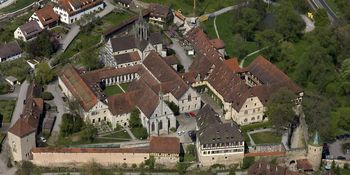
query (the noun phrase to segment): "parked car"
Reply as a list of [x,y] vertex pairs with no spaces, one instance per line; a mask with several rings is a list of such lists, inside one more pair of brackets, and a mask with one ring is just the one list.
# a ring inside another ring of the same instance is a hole
[[46,143],[47,140],[43,137],[41,135],[40,140],[45,143]]
[[182,130],[183,131],[179,131],[177,132],[178,136],[180,136],[184,134],[186,132]]
[[195,118],[196,116],[194,112],[189,112],[189,114],[190,116]]

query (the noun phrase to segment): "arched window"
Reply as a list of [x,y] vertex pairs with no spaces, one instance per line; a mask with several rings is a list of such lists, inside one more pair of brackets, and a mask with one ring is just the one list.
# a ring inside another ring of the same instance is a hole
[[191,94],[189,94],[188,97],[188,101],[191,101]]
[[158,128],[159,130],[163,129],[163,123],[161,119],[160,122],[158,124]]
[[151,131],[154,131],[155,130],[155,126],[153,121],[151,125]]

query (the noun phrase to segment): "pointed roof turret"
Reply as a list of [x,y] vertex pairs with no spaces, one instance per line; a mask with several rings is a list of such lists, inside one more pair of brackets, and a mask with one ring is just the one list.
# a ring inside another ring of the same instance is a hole
[[311,143],[311,144],[316,146],[320,146],[321,145],[320,141],[320,137],[318,132],[317,130]]

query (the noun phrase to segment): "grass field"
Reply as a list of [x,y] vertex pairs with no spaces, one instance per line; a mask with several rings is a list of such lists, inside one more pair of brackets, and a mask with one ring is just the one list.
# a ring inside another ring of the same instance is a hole
[[0,117],[2,118],[2,122],[4,123],[8,123],[11,122],[12,114],[14,110],[16,103],[16,101],[14,100],[0,100]]
[[150,2],[162,4],[169,5],[174,9],[177,10],[181,10],[184,15],[194,16],[195,15],[201,15],[207,13],[213,12],[219,9],[229,6],[235,5],[237,1],[238,0],[215,0],[217,1],[211,0],[204,0],[200,1],[196,0],[196,10],[193,9],[194,0],[142,0],[145,2],[151,3]]
[[21,9],[31,4],[37,0],[16,0],[14,3],[4,8],[0,9],[0,13],[8,13],[13,12],[17,10]]
[[147,139],[147,132],[146,128],[132,128],[130,129],[134,136],[137,138],[142,140]]
[[111,96],[117,94],[123,93],[122,89],[118,86],[120,85],[112,85],[114,86],[109,86],[105,88],[104,92],[106,96]]
[[30,13],[26,13],[28,14],[23,14],[23,15],[12,20],[6,21],[8,22],[1,23],[0,28],[0,44],[14,40],[14,32],[17,28],[18,27],[23,24],[29,19],[32,14]]
[[331,113],[331,127],[333,132],[332,134],[335,138],[335,136],[345,134],[349,132],[343,129],[338,126],[341,118],[341,115],[348,115],[350,112],[350,107],[342,107],[344,108],[339,108],[335,111]]
[[273,132],[259,132],[261,133],[257,133],[251,134],[252,139],[254,140],[255,144],[263,144],[276,143],[280,143],[281,141],[281,136]]
[[[239,56],[239,52],[237,49],[239,46],[245,48],[245,50],[249,53],[253,52],[259,49],[257,43],[253,42],[241,41],[239,40],[240,38],[236,36],[232,33],[233,27],[231,22],[232,20],[232,13],[227,13],[217,17],[216,22],[217,27],[220,38],[220,39],[224,40],[226,53],[231,57],[237,57]],[[207,34],[210,39],[218,38],[217,37],[214,27],[214,19],[210,19],[210,20],[204,22],[202,26],[204,30]],[[242,46],[239,45],[244,45]],[[238,58],[241,59],[243,58]]]
[[341,169],[340,172],[341,175],[350,175],[350,169]]
[[116,13],[112,12],[101,19],[102,21],[102,25],[95,25],[92,30],[88,33],[86,33],[80,32],[78,35],[72,42],[68,47],[61,57],[64,58],[69,58],[76,54],[76,53],[89,49],[100,42],[102,34],[104,31],[111,27],[119,24],[124,21],[130,17],[130,15],[126,13]]
[[131,139],[131,138],[128,133],[124,130],[120,131],[113,133],[109,135],[103,136],[104,137],[112,138],[125,139]]

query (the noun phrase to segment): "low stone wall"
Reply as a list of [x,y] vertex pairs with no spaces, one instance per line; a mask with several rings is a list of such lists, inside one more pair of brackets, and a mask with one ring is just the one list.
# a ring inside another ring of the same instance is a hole
[[277,152],[285,152],[285,149],[283,145],[281,144],[263,144],[259,145],[249,146],[249,153],[260,153]]
[[344,166],[345,164],[350,165],[350,160],[340,160],[326,159],[322,159],[323,164],[328,165],[326,164],[331,165],[334,160],[335,164],[335,165],[341,167],[339,168],[344,168]]

